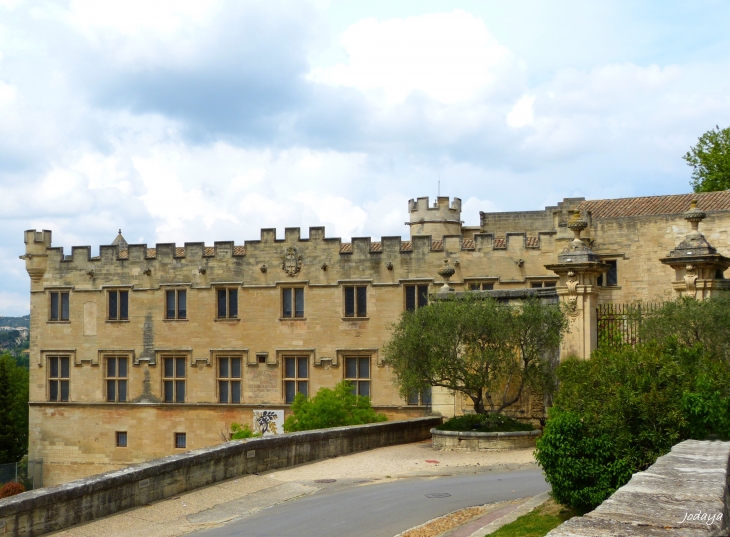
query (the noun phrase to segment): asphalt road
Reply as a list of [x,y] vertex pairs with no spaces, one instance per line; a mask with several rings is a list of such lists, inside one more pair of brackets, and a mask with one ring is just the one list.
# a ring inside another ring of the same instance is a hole
[[446,477],[410,478],[376,484],[326,490],[269,508],[244,518],[233,520],[220,527],[194,533],[187,535],[198,537],[391,537],[414,526],[461,508],[533,496],[550,489],[539,469],[493,473],[492,472]]

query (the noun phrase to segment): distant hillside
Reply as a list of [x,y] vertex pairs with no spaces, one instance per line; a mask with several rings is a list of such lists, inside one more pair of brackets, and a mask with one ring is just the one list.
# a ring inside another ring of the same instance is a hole
[[30,316],[26,315],[21,317],[6,317],[0,316],[0,326],[19,327],[24,327],[29,328]]

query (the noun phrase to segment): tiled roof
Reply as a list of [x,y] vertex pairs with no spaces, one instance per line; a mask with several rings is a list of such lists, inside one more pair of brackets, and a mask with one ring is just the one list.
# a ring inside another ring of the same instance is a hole
[[213,247],[204,247],[204,251],[203,255],[206,256],[214,256],[215,254],[215,248]]
[[432,241],[431,244],[431,250],[435,251],[439,251],[443,250],[443,241]]
[[118,252],[118,258],[121,259],[128,259],[128,250],[126,249]]
[[352,253],[352,244],[350,243],[342,243],[340,249],[340,253]]
[[699,208],[705,211],[715,211],[730,210],[730,191],[726,191],[659,196],[595,200],[583,201],[577,208],[582,211],[590,211],[593,219],[612,218],[650,215],[679,214],[689,210],[691,200],[697,199]]
[[400,251],[412,251],[412,242],[410,241],[402,241],[400,247]]
[[380,242],[372,242],[370,246],[370,252],[382,252],[382,243]]
[[539,238],[535,236],[527,236],[526,239],[526,247],[529,248],[539,248]]
[[233,255],[240,256],[245,255],[245,246],[234,246],[233,251]]
[[185,248],[183,247],[176,247],[174,257],[184,257],[185,255]]
[[156,258],[156,248],[147,248],[146,251],[146,258]]
[[463,239],[462,242],[462,249],[475,249],[475,244],[473,239]]
[[494,239],[493,248],[496,249],[506,249],[506,238],[500,237]]

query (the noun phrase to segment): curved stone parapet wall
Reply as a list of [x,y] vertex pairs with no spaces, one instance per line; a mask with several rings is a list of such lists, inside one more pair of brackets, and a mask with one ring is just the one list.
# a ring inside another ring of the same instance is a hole
[[549,533],[548,537],[645,536],[687,537],[702,536],[730,536],[728,520],[728,466],[730,458],[730,442],[688,440],[674,446],[669,453],[661,457],[647,470],[633,475],[630,481],[593,511],[584,516],[571,519]]
[[450,431],[431,429],[432,437],[432,445],[434,449],[444,451],[493,451],[528,448],[535,447],[537,437],[541,434],[541,430],[505,432],[478,432]]

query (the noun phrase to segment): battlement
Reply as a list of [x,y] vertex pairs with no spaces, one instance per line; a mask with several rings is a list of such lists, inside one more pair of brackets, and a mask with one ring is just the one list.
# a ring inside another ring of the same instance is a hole
[[460,221],[461,215],[461,199],[455,197],[450,204],[450,197],[437,197],[433,205],[429,206],[430,197],[420,197],[415,200],[411,199],[408,203],[408,208],[410,215],[410,222],[413,223],[423,221]]

